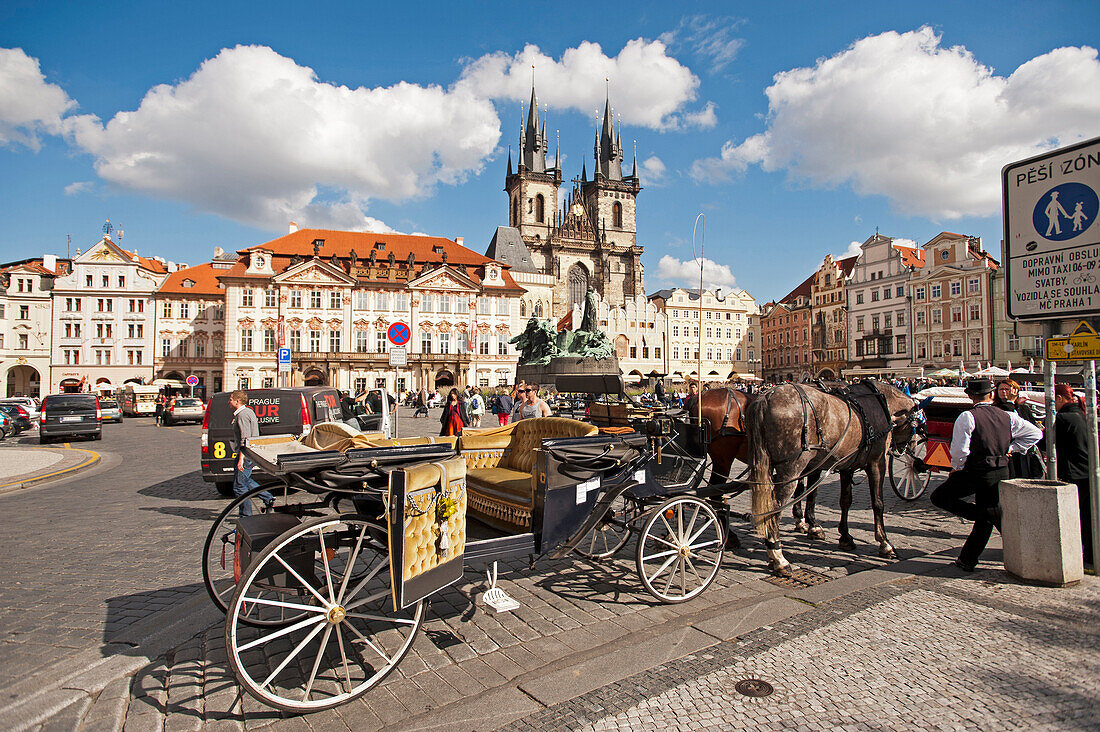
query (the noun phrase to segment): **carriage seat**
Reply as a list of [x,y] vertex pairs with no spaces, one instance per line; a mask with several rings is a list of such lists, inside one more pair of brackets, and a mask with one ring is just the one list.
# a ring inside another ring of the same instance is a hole
[[591,436],[597,434],[598,427],[576,420],[559,417],[542,417],[521,420],[506,426],[481,430],[464,430],[458,441],[459,453],[466,460],[467,472],[468,512],[491,527],[518,533],[532,531],[531,517],[536,483],[533,473],[537,458],[536,452],[544,439]]

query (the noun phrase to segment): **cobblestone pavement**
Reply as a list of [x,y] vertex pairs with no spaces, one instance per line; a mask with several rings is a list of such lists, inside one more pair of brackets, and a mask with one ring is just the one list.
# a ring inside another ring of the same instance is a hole
[[[226,663],[222,621],[195,625],[191,638],[162,655],[136,647],[128,652],[148,657],[146,666],[78,698],[49,718],[48,728],[161,729],[240,728],[368,730],[398,728],[489,729],[552,710],[598,691],[570,669],[579,661],[596,657],[603,670],[633,674],[640,648],[662,656],[635,669],[650,668],[693,653],[736,647],[706,632],[700,622],[711,614],[765,600],[796,607],[783,617],[813,608],[786,598],[792,591],[767,583],[763,547],[740,526],[745,549],[727,556],[716,581],[706,593],[683,605],[659,605],[644,593],[635,574],[632,543],[611,561],[599,564],[579,559],[501,564],[501,587],[523,604],[513,613],[492,615],[479,602],[485,587],[476,567],[468,567],[467,583],[434,597],[424,629],[409,655],[382,685],[341,708],[303,717],[286,717],[240,694]],[[20,570],[19,581],[35,582],[36,591],[58,588],[48,611],[24,594],[0,592],[0,627],[30,636],[19,643],[56,648],[49,631],[76,625],[64,603],[71,594],[82,622],[69,637],[73,646],[124,637],[128,626],[140,617],[164,618],[200,592],[199,556],[206,527],[223,502],[196,476],[191,452],[178,459],[165,448],[154,463],[142,460],[154,428],[138,423],[131,448],[142,447],[137,457],[118,457],[130,465],[99,487],[114,497],[87,504],[81,537],[61,521],[58,530],[72,542],[58,547],[48,540],[28,541],[16,553],[43,551],[68,573],[60,583],[37,577],[30,567]],[[823,485],[818,514],[828,538],[820,542],[786,532],[784,538],[788,559],[838,581],[872,568],[892,569],[896,563],[877,558],[866,487],[858,486],[850,522],[858,550],[848,553],[836,549],[837,487],[835,479]],[[934,510],[925,499],[909,504],[886,492],[887,525],[902,560],[960,547],[967,526]],[[886,613],[861,619],[875,649],[908,626]],[[733,661],[676,677],[675,682],[630,700],[630,708],[698,677],[721,671]],[[413,420],[405,409],[400,434],[436,434],[439,417]],[[69,492],[36,508],[63,516],[79,495]],[[92,576],[82,577],[72,550],[80,545],[91,549],[83,564]],[[938,586],[922,589],[949,603],[969,603]],[[809,665],[837,654],[821,638]],[[566,677],[569,693],[547,686],[546,679]],[[767,640],[777,646],[809,631],[805,629]],[[0,663],[0,686],[19,677]],[[630,710],[623,706],[584,720],[593,722]],[[36,517],[39,538],[48,537],[49,520]],[[97,582],[127,584],[126,592],[98,587]],[[734,511],[749,511],[747,496],[733,502]],[[44,611],[52,627],[43,630],[34,613]],[[124,525],[124,537],[107,536],[117,521]],[[621,644],[625,655],[598,658]],[[103,447],[128,448],[105,435]],[[975,582],[964,582],[951,591],[970,591]],[[27,603],[8,615],[11,603],[20,599]],[[877,599],[852,606],[849,617]],[[199,431],[179,428],[195,442]],[[996,539],[987,556],[996,559]],[[834,613],[836,602],[821,606]]]
[[[939,730],[970,729],[1096,729],[1100,722],[1100,659],[1094,651],[1100,639],[1100,583],[1091,577],[1079,587],[1055,590],[1015,584],[1004,572],[988,572],[987,579],[920,577],[864,591],[751,634],[545,710],[513,724],[508,729],[580,729],[592,732],[619,730],[844,729]],[[774,685],[774,694],[759,699],[738,693],[734,686],[743,679],[761,679]]]

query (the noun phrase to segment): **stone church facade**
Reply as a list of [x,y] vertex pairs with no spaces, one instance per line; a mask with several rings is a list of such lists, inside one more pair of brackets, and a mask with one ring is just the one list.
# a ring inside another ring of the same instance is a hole
[[607,100],[602,125],[594,146],[595,166],[590,180],[584,163],[580,176],[572,180],[572,189],[563,197],[559,190],[563,181],[558,150],[552,167],[547,167],[548,146],[544,120],[540,120],[534,88],[526,124],[520,140],[520,160],[514,172],[510,151],[505,186],[509,199],[509,227],[516,230],[530,254],[530,266],[536,274],[552,277],[551,311],[545,317],[559,318],[584,301],[584,295],[591,286],[609,306],[617,306],[645,295],[641,245],[637,244],[636,199],[641,189],[635,159],[631,175],[622,175],[623,151],[621,137]]

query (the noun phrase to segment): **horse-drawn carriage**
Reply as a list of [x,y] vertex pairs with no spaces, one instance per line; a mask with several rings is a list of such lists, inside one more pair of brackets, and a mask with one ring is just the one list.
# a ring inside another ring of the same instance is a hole
[[[524,420],[506,427],[466,431],[461,437],[390,440],[331,424],[320,425],[303,441],[288,436],[250,439],[243,449],[259,469],[279,480],[275,503],[262,513],[261,488],[231,502],[211,529],[204,550],[204,576],[210,596],[227,614],[225,637],[228,661],[242,687],[262,702],[285,711],[306,712],[329,708],[356,698],[380,682],[407,654],[423,622],[426,599],[463,579],[469,565],[491,566],[486,602],[503,610],[511,600],[496,585],[496,561],[519,557],[561,557],[573,550],[592,558],[610,557],[636,533],[635,566],[644,588],[661,602],[683,602],[703,592],[716,577],[723,555],[729,519],[722,500],[696,496],[706,465],[678,451],[670,419],[652,419],[641,433],[603,434],[592,424],[552,417]],[[251,516],[238,516],[245,505],[254,509]]]

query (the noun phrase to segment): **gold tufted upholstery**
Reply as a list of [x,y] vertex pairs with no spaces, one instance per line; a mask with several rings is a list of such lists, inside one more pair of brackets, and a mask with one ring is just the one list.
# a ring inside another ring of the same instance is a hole
[[[466,539],[466,514],[467,508],[466,469],[464,460],[458,456],[439,463],[427,463],[406,469],[406,494],[408,503],[404,520],[404,549],[402,559],[402,577],[405,582],[463,553]],[[439,524],[436,519],[436,490],[428,490],[440,485],[444,472],[441,467],[445,468],[447,480],[446,495],[457,502],[457,512],[446,523],[450,547],[444,557],[439,551]]]
[[488,525],[511,531],[522,532],[531,531],[531,512],[536,484],[533,471],[543,439],[591,436],[598,432],[598,427],[576,420],[557,417],[541,417],[521,420],[503,427],[463,432],[458,441],[460,455],[466,462],[469,491],[469,511]]

